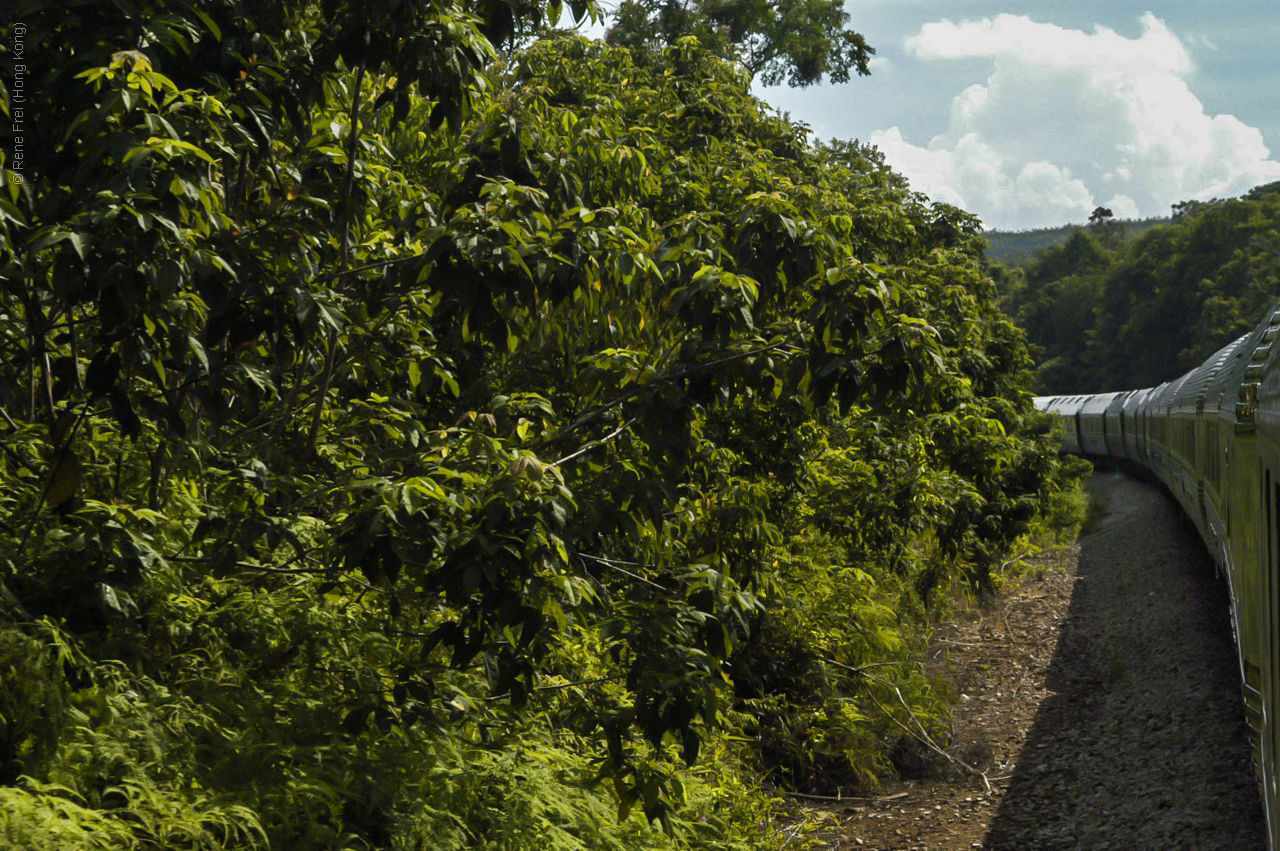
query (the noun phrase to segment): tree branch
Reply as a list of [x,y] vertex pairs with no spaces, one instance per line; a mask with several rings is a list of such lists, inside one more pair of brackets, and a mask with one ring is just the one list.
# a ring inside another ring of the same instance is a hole
[[594,448],[602,445],[615,439],[619,436],[630,426],[636,422],[637,417],[632,417],[608,435],[595,441],[590,441],[578,450],[551,463],[549,466],[557,467],[582,455]]
[[620,566],[621,563],[612,560],[583,553],[577,553],[578,557],[582,559],[587,559],[601,564],[638,581],[656,588],[665,592],[669,589],[655,582],[628,570]]
[[647,390],[661,383],[670,382],[732,362],[779,349],[790,343],[789,338],[759,348],[737,353],[702,364],[698,364],[653,379],[642,384],[638,384],[623,394],[608,402],[600,405],[584,414],[571,424],[552,436],[535,445],[538,448],[551,445],[563,439],[581,427],[598,419],[609,411],[621,405]]
[[[354,165],[359,134],[359,110],[365,66],[363,58],[357,70],[350,110],[348,156],[343,199],[343,218],[340,251],[340,274],[344,275],[350,270],[351,200],[354,178]],[[330,388],[335,370],[338,346],[338,328],[332,328],[328,335],[324,374],[310,429],[309,444],[313,452],[317,442],[328,392]]]

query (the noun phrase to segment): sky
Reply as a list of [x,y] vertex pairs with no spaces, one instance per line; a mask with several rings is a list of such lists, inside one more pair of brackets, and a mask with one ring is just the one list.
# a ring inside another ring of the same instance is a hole
[[874,144],[917,191],[977,214],[988,228],[1016,230],[1085,222],[1096,206],[1107,206],[1119,218],[1165,216],[1177,201],[1235,196],[1280,177],[1280,10],[1275,0],[1172,0],[1135,5],[1115,0],[1002,0],[845,0],[850,23],[876,50],[871,75],[840,85],[823,84],[805,89],[756,87],[756,94],[810,128],[819,139],[855,139]]

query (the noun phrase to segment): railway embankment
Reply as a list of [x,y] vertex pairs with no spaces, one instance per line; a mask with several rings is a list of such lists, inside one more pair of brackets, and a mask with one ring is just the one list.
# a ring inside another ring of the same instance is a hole
[[825,849],[1037,851],[1165,851],[1169,849],[1244,851],[1266,848],[1263,816],[1251,773],[1224,587],[1199,541],[1174,504],[1154,486],[1117,473],[1103,473],[1094,478],[1106,512],[1077,545],[1039,558],[1027,577],[996,607],[972,612],[937,630],[934,662],[959,693],[952,756],[979,773],[953,770],[935,778],[895,783],[876,798],[823,805]]

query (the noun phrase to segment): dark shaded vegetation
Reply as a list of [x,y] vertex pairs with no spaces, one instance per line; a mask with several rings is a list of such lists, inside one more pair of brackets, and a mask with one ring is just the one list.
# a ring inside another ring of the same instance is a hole
[[1075,230],[1062,245],[1048,248],[1023,269],[994,268],[1005,309],[1026,332],[1030,342],[1042,349],[1036,374],[1035,390],[1045,394],[1098,392],[1154,386],[1189,371],[1231,340],[1249,330],[1280,293],[1280,182],[1258,187],[1240,198],[1178,204],[1170,224],[1154,227],[1133,241],[1117,242],[1095,227]]
[[557,18],[560,4],[489,2],[469,16],[447,3],[228,3],[19,6],[42,60],[25,95],[42,110],[26,144],[40,156],[0,199],[0,835],[9,846],[34,849],[796,848],[757,789],[761,779],[826,791],[873,787],[909,735],[946,736],[947,695],[918,666],[927,626],[955,593],[992,588],[1015,540],[1070,529],[1070,485],[1027,395],[1031,364],[1022,335],[998,309],[973,217],[910,193],[872,149],[819,145],[750,96],[748,75],[687,39],[658,52],[548,36],[500,59],[494,48]]

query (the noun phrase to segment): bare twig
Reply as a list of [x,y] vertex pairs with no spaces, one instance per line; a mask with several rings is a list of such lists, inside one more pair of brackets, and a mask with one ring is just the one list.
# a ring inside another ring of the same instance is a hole
[[1001,563],[1000,570],[1004,570],[1020,561],[1025,561],[1035,553],[1032,551],[1028,551],[1019,554]]
[[803,821],[802,823],[796,825],[791,829],[787,838],[779,848],[779,851],[786,848],[798,835],[801,829],[804,825]]
[[833,659],[822,657],[822,661],[853,673],[862,674],[867,670],[880,667],[894,666],[904,664],[912,664],[912,663],[901,661],[879,662],[857,667],[846,664]]
[[936,638],[933,640],[938,643],[953,646],[976,647],[986,647],[1006,645],[1010,642],[1003,642],[994,640],[990,640],[982,642],[967,642],[961,641]]
[[918,732],[901,721],[880,702],[873,692],[867,691],[868,696],[888,719],[910,736],[929,749],[966,772],[982,779],[987,791],[991,791],[990,782],[986,773],[953,756],[934,742],[906,701],[897,685],[868,674],[862,674],[868,679],[893,690],[904,710],[918,729]]
[[637,384],[621,395],[588,411],[562,430],[541,442],[538,446],[544,446],[556,443],[583,426],[599,418],[611,410],[625,403],[650,388],[662,383],[675,381],[734,361],[780,349],[790,344],[790,338],[762,347],[738,353],[656,377],[642,384]]
[[374,262],[344,270],[314,277],[311,279],[310,283],[320,283],[381,268],[421,259],[423,255],[419,252],[411,255]]
[[580,558],[590,560],[604,565],[616,571],[636,580],[663,591],[670,590],[663,586],[644,577],[627,570],[619,565],[624,564],[635,564],[627,562],[619,562],[604,558],[581,553],[577,553]]
[[590,441],[578,450],[551,463],[549,466],[557,467],[582,455],[594,448],[602,445],[617,438],[629,427],[636,422],[637,417],[632,417],[608,435],[595,441]]
[[[617,681],[625,678],[627,674],[616,675],[566,683],[535,686],[533,691],[553,691],[582,685],[586,685]],[[492,701],[506,698],[510,696],[510,692],[505,692],[501,694],[485,696],[479,699],[486,701]]]
[[784,791],[788,796],[806,800],[813,800],[837,802],[854,801],[884,802],[896,800],[908,797],[909,793],[903,792],[885,796],[868,797],[850,796],[830,796]]

